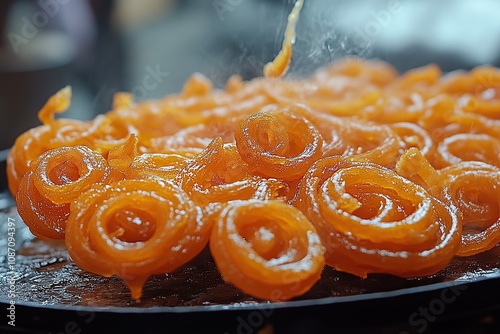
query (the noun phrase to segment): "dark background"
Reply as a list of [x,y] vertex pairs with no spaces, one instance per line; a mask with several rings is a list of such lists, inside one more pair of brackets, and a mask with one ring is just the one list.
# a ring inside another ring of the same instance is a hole
[[[188,77],[195,71],[205,74],[220,88],[231,74],[241,74],[246,80],[261,75],[264,64],[273,59],[280,48],[288,14],[294,2],[290,0],[135,0],[106,1],[86,0],[0,0],[0,163],[17,136],[31,127],[39,125],[36,114],[48,97],[69,83],[73,88],[72,108],[63,116],[81,119],[90,119],[110,108],[113,94],[118,91],[133,91],[137,100],[158,98],[179,91]],[[445,72],[457,69],[469,69],[482,64],[500,65],[500,1],[490,0],[418,0],[408,1],[364,0],[306,0],[297,29],[297,40],[289,76],[302,77],[324,65],[348,55],[387,60],[401,72],[412,68],[436,62]],[[459,312],[451,312],[452,320],[441,319],[426,333],[488,333],[498,330],[499,310],[478,310],[465,317]],[[328,332],[327,323],[298,316],[293,317],[283,313],[281,333]],[[407,328],[407,322],[394,322],[359,326],[358,332],[392,333]],[[153,89],[144,89],[144,79],[152,71],[160,72]],[[337,329],[338,333],[352,332],[357,322],[346,315],[349,324]],[[375,314],[394,312],[394,307],[386,309],[378,304]],[[495,299],[497,291],[492,291],[491,300]]]
[[[36,113],[50,95],[68,84],[73,86],[73,104],[65,117],[89,119],[108,110],[114,93],[118,91],[132,91],[138,100],[157,98],[180,90],[185,80],[195,71],[203,73],[220,88],[231,74],[239,74],[248,79],[261,75],[263,65],[274,57],[280,48],[287,15],[293,5],[292,0],[123,0],[119,1],[75,0],[2,0],[0,4],[0,28],[2,40],[0,51],[0,150],[11,146],[16,136],[27,129],[37,125]],[[446,71],[462,68],[467,69],[483,64],[500,64],[500,2],[492,0],[405,1],[369,0],[307,0],[297,28],[297,40],[290,76],[306,76],[319,67],[347,55],[356,55],[365,58],[379,58],[389,61],[401,71],[435,62]],[[152,89],[144,90],[143,80],[152,70],[161,72]]]

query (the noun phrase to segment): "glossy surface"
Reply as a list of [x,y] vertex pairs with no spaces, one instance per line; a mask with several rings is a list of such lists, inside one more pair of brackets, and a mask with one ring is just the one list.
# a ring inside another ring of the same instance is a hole
[[[79,268],[70,260],[63,241],[44,241],[34,238],[15,213],[0,213],[0,218],[12,217],[16,220],[18,244],[17,269],[18,284],[17,303],[44,307],[59,307],[70,308],[78,306],[86,306],[97,312],[115,309],[127,312],[143,312],[149,310],[156,312],[174,312],[172,307],[180,312],[191,312],[214,309],[223,310],[239,309],[261,303],[260,308],[273,305],[240,292],[237,288],[223,281],[208,251],[204,251],[195,259],[171,274],[154,276],[146,282],[140,303],[132,301],[127,286],[118,278],[107,278],[89,273]],[[489,278],[500,280],[500,248],[497,247],[489,251],[475,256],[454,258],[447,268],[432,276],[412,279],[405,279],[390,275],[373,274],[364,279],[326,267],[324,268],[322,277],[309,292],[289,302],[278,303],[273,307],[292,307],[297,306],[344,303],[354,299],[343,299],[338,297],[358,297],[366,299],[383,298],[377,292],[391,292],[408,288],[407,294],[418,293],[425,287],[444,282],[443,288],[452,282],[463,283]],[[0,277],[7,277],[7,267],[3,265],[0,268]],[[0,292],[0,301],[7,301],[7,291],[3,289]],[[6,245],[5,233],[1,232],[0,245]],[[0,229],[7,228],[3,224]]]
[[[446,267],[455,255],[466,256],[489,250],[497,245],[499,215],[497,162],[498,120],[494,113],[483,113],[497,101],[494,84],[483,78],[498,76],[498,68],[478,68],[462,76],[442,76],[438,67],[431,65],[398,76],[390,66],[381,62],[347,59],[320,70],[309,79],[295,80],[259,78],[246,83],[234,76],[223,91],[214,90],[209,80],[200,75],[193,75],[180,94],[136,104],[128,94],[117,94],[112,112],[82,124],[53,117],[69,105],[69,91],[66,87],[50,99],[39,114],[44,125],[21,136],[9,156],[9,172],[12,191],[17,193],[19,212],[30,228],[42,238],[66,238],[67,246],[76,263],[90,271],[106,276],[118,275],[128,284],[135,299],[140,297],[142,287],[150,275],[171,272],[197,255],[210,238],[218,240],[214,245],[223,245],[228,221],[221,218],[237,200],[243,207],[241,212],[253,212],[252,206],[274,207],[275,201],[298,208],[312,227],[310,233],[317,233],[326,252],[326,263],[336,269],[364,277],[371,273],[385,273],[409,278],[433,275]],[[230,234],[229,240],[242,236],[257,252],[230,259],[222,255],[231,251],[212,248],[223,277],[253,296],[273,300],[282,300],[305,292],[319,277],[316,266],[308,266],[309,273],[297,277],[308,287],[291,293],[284,288],[283,297],[275,297],[264,285],[253,282],[258,275],[266,276],[266,268],[253,267],[247,262],[259,253],[271,264],[277,264],[286,240],[297,245],[296,263],[307,257],[299,223],[295,222],[297,237],[280,231],[284,224],[273,211],[259,211],[262,218],[258,229]],[[452,168],[458,168],[468,160],[483,163],[487,172],[470,168],[456,177]],[[173,249],[170,260],[176,265],[164,266],[166,250],[154,246],[157,236]],[[245,267],[244,262],[255,271],[239,270],[244,279],[236,279],[227,273],[226,267]],[[178,234],[177,223],[188,225],[195,220],[198,227]],[[23,152],[28,142],[38,143],[32,151],[41,156],[26,156]],[[185,246],[182,240],[194,241],[196,246]]]

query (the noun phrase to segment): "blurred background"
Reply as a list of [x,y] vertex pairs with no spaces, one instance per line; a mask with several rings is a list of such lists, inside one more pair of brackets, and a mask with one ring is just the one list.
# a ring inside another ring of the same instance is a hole
[[[131,91],[138,101],[157,98],[180,90],[185,80],[195,71],[203,73],[213,81],[216,87],[222,87],[230,75],[239,74],[246,80],[261,75],[264,64],[274,58],[280,48],[287,17],[294,3],[290,0],[130,0],[110,1],[82,0],[1,0],[0,6],[0,151],[9,148],[20,133],[39,124],[36,114],[48,97],[69,83],[73,88],[73,105],[64,117],[89,119],[110,109],[113,94],[118,91]],[[388,60],[400,71],[436,62],[445,71],[470,68],[482,64],[500,65],[500,1],[490,0],[421,0],[417,1],[391,0],[306,0],[297,29],[297,40],[289,76],[304,77],[319,67],[347,55]]]
[[[37,112],[52,94],[67,85],[73,86],[72,106],[64,117],[87,120],[110,109],[113,95],[119,91],[131,91],[137,101],[159,98],[167,94],[179,92],[187,78],[194,72],[200,72],[212,80],[217,88],[223,87],[229,75],[240,74],[245,80],[261,76],[264,64],[272,60],[280,50],[287,17],[296,0],[0,0],[0,175],[5,175],[5,158],[16,137],[28,129],[38,125]],[[401,72],[431,63],[437,63],[445,72],[488,64],[500,67],[500,0],[306,0],[297,28],[297,37],[289,77],[305,77],[320,67],[346,56],[358,56],[366,59],[377,58],[390,62]],[[5,177],[0,177],[0,209],[14,204],[7,193]]]

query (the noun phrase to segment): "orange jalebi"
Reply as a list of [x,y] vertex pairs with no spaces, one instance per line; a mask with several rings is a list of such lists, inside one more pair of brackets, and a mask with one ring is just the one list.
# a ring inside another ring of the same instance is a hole
[[201,211],[180,188],[168,182],[153,180],[124,180],[108,185],[100,185],[79,196],[71,205],[71,210],[66,229],[66,243],[70,256],[76,264],[87,271],[108,277],[114,275],[121,277],[128,285],[134,299],[140,298],[143,284],[149,276],[173,271],[196,256],[207,244],[211,226],[204,224],[201,219]]
[[68,87],[55,94],[40,111],[41,126],[19,136],[8,157],[8,181],[21,215],[34,234],[43,238],[64,238],[72,258],[81,267],[99,275],[123,277],[136,299],[140,297],[143,284],[150,275],[172,271],[196,256],[208,242],[223,278],[253,296],[273,300],[285,300],[306,292],[319,278],[325,248],[326,264],[361,277],[376,272],[408,277],[431,275],[446,267],[454,256],[468,256],[487,251],[499,244],[500,213],[499,204],[500,131],[500,69],[482,66],[471,71],[444,75],[434,64],[399,75],[393,67],[380,61],[345,59],[319,70],[307,79],[278,79],[290,65],[291,50],[285,49],[266,70],[268,76],[245,82],[237,75],[229,78],[224,90],[217,90],[207,78],[197,73],[187,80],[181,93],[156,101],[134,102],[131,94],[117,93],[111,111],[88,122],[54,118],[69,107],[71,92]]
[[296,114],[291,109],[262,111],[243,120],[235,132],[236,145],[242,158],[248,163],[251,169],[261,175],[291,181],[301,178],[312,163],[322,155],[322,139],[316,128],[306,119],[300,115]]
[[206,149],[194,158],[187,162],[186,166],[178,173],[175,180],[193,199],[198,204],[205,207],[212,203],[226,203],[232,200],[257,198],[255,199],[275,199],[283,196],[286,191],[287,185],[275,179],[268,179],[251,174],[249,167],[242,159],[238,153],[234,145],[224,145],[221,139],[217,138]]
[[89,136],[90,123],[67,119],[54,119],[54,114],[64,112],[68,107],[70,103],[71,93],[71,87],[66,87],[55,94],[48,100],[39,113],[39,118],[43,125],[36,128],[31,129],[18,137],[8,156],[8,180],[11,193],[15,196],[17,192],[21,179],[28,169],[31,161],[47,150],[64,146],[70,146],[81,145],[90,146],[92,141]]
[[455,165],[447,167],[438,172],[441,178],[443,195],[451,200],[458,208],[463,215],[463,224],[462,243],[457,255],[462,256],[468,256],[480,253],[495,247],[500,241],[500,169],[486,163],[485,162],[461,162]]
[[461,133],[446,138],[438,144],[436,160],[435,165],[439,168],[457,164],[463,161],[480,161],[485,162],[494,166],[500,167],[500,139],[484,134],[465,134]]
[[221,213],[212,231],[210,242],[210,250],[223,277],[229,282],[246,292],[263,299],[274,300],[285,300],[301,295],[310,289],[319,278],[324,264],[324,249],[313,226],[301,212],[290,206],[280,201],[267,201],[251,200],[249,201],[235,201],[229,204]]
[[399,175],[393,171],[376,164],[355,162],[339,157],[323,158],[312,166],[299,185],[298,192],[293,204],[303,212],[315,226],[326,249],[326,263],[340,270],[364,277],[369,273],[388,273],[405,277],[422,276],[432,274],[447,265],[457,251],[460,241],[461,222],[455,208],[449,207],[427,193],[424,189]]
[[58,239],[64,239],[66,220],[70,212],[69,205],[75,198],[96,184],[103,183],[110,175],[110,169],[105,159],[99,154],[95,153],[85,146],[76,146],[70,147],[64,146],[46,152],[31,162],[28,170],[21,182],[16,198],[19,214],[28,225],[33,233],[40,237]]

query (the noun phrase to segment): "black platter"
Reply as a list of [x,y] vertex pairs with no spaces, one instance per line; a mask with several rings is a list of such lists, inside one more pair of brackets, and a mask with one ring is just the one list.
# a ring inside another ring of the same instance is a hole
[[[5,320],[0,324],[0,332],[45,333],[108,333],[112,332],[171,333],[194,333],[203,332],[226,333],[292,333],[362,332],[378,332],[383,333],[402,332],[419,333],[433,328],[465,330],[471,322],[474,329],[482,326],[488,330],[497,325],[500,306],[500,294],[497,287],[500,283],[500,246],[474,257],[454,259],[446,269],[430,277],[414,279],[404,279],[387,275],[372,275],[363,279],[325,267],[322,278],[307,295],[288,302],[274,303],[258,300],[240,292],[222,280],[207,249],[190,263],[173,274],[152,277],[146,284],[143,297],[139,303],[131,300],[126,286],[117,278],[106,279],[82,271],[71,262],[62,242],[35,240],[18,215],[15,206],[0,211],[1,226],[0,246],[7,250],[7,219],[16,221],[16,266],[14,271],[16,292],[16,327],[9,326]],[[7,257],[4,252],[1,258],[0,277],[4,286],[8,287],[6,280],[14,274],[7,269]],[[8,289],[1,289],[0,303],[3,310],[9,306]],[[4,185],[4,197],[8,199]]]

